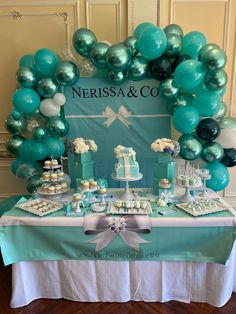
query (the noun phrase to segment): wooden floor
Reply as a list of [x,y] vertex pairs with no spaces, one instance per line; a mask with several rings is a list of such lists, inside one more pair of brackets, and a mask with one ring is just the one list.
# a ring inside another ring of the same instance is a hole
[[11,309],[9,306],[11,294],[11,267],[3,267],[1,262],[0,265],[0,314],[149,314],[147,313],[154,314],[236,314],[236,293],[234,293],[229,302],[223,307],[219,308],[215,308],[209,305],[201,303],[195,303],[187,304],[174,301],[163,303],[154,302],[156,303],[135,302],[119,303],[84,303],[69,301],[61,299],[57,300],[51,300],[43,299],[34,301],[27,306],[16,309]]

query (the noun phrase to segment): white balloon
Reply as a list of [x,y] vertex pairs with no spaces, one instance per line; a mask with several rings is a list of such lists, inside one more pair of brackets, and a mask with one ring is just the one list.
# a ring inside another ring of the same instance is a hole
[[227,149],[232,148],[236,146],[236,131],[231,129],[221,129],[221,132],[219,136],[215,141],[215,142],[219,143],[222,147]]
[[45,99],[41,101],[39,109],[42,114],[47,117],[50,117],[58,115],[60,112],[60,106],[55,105],[52,100],[53,99]]
[[53,101],[55,105],[59,106],[63,106],[65,104],[66,100],[65,96],[63,95],[65,94],[60,93],[56,93],[53,98]]

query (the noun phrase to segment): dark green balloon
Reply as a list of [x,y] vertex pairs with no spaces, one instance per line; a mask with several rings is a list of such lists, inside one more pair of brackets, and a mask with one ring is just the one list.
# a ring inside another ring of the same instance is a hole
[[116,85],[120,85],[125,81],[126,77],[126,73],[124,72],[119,72],[109,71],[108,74],[108,80],[109,80],[111,84]]
[[107,51],[110,46],[108,44],[101,42],[100,43],[96,43],[92,49],[90,53],[90,59],[92,63],[95,67],[100,68],[102,69],[107,67],[106,62],[106,55]]
[[106,58],[106,62],[109,69],[115,72],[121,72],[127,69],[129,63],[131,59],[131,56],[129,51],[125,45],[121,44],[117,44],[112,46],[107,50]]
[[170,115],[173,115],[174,113],[177,109],[187,105],[191,105],[193,100],[193,96],[191,94],[185,93],[180,93],[177,97],[171,98],[167,103],[167,109]]
[[17,70],[16,74],[16,78],[18,82],[19,82],[22,87],[29,88],[34,88],[37,84],[37,77],[34,71],[31,67],[27,66],[22,66]]
[[221,102],[221,103],[218,110],[214,115],[213,118],[216,120],[220,120],[225,117],[225,116],[227,112],[227,105],[223,102]]
[[184,134],[179,138],[180,148],[180,155],[183,159],[190,160],[194,160],[200,157],[200,156],[202,152],[202,146],[198,139],[194,136],[190,134]]
[[180,36],[183,36],[183,31],[181,27],[179,25],[175,24],[170,24],[164,28],[164,32],[167,34],[173,33]]
[[161,82],[159,88],[160,92],[160,95],[166,96],[167,97],[172,98],[178,95],[179,91],[179,87],[177,86],[172,78],[168,78],[162,81]]
[[95,34],[90,30],[86,28],[80,28],[74,33],[73,38],[73,45],[75,49],[81,56],[85,57],[89,57],[89,55],[92,49],[96,43],[97,41]]
[[224,153],[224,149],[223,148],[220,144],[212,142],[205,145],[203,149],[203,157],[207,162],[211,162],[220,161],[223,157]]
[[122,43],[126,46],[130,53],[132,57],[136,56],[138,53],[139,52],[138,47],[138,40],[137,38],[133,36],[130,36]]
[[25,140],[25,138],[19,135],[13,135],[12,137],[6,140],[5,145],[6,148],[8,152],[16,156],[20,155],[19,154],[19,149],[21,145]]
[[80,74],[78,69],[75,63],[71,61],[63,61],[57,66],[55,74],[56,81],[60,84],[64,86],[72,86],[76,83],[79,78]]
[[69,125],[67,121],[65,120],[60,119],[62,118],[55,116],[57,117],[54,117],[47,119],[46,124],[46,126],[45,126],[48,133],[52,136],[56,138],[60,138],[65,136],[68,133],[69,129]]
[[26,187],[29,193],[32,193],[36,190],[42,185],[42,180],[41,182],[40,176],[36,175],[35,175],[31,177],[27,180],[27,185]]
[[175,57],[179,55],[182,49],[182,37],[178,35],[173,33],[170,33],[166,35],[167,37],[167,46],[165,51],[165,55],[172,58],[173,57]]
[[216,91],[220,90],[227,84],[227,80],[228,78],[226,73],[224,70],[220,70],[216,72],[208,72],[205,77],[204,80],[205,85],[208,89],[212,91]]
[[225,53],[222,49],[218,48],[213,48],[203,55],[202,60],[206,66],[208,70],[214,72],[219,70],[223,68],[225,65],[227,61],[227,57]]
[[146,77],[148,69],[148,64],[146,59],[145,59],[141,56],[136,56],[138,57],[134,57],[129,66],[127,71],[128,77],[129,78],[132,80],[137,81],[144,79]]
[[210,43],[205,45],[199,50],[198,56],[198,60],[201,61],[202,61],[203,58],[207,52],[215,48],[221,49],[220,48],[217,44],[215,44]]
[[55,80],[53,78],[49,77],[47,78],[43,78],[39,81],[37,86],[37,90],[40,96],[41,96],[44,98],[52,98],[55,94],[59,92],[59,86]]
[[43,127],[36,127],[33,132],[34,139],[38,142],[42,142],[46,137],[47,136],[47,132],[45,128]]
[[13,134],[22,134],[26,129],[26,120],[24,116],[21,116],[21,118],[16,120],[17,119],[14,119],[12,115],[8,115],[8,116],[5,120],[5,127],[9,133]]

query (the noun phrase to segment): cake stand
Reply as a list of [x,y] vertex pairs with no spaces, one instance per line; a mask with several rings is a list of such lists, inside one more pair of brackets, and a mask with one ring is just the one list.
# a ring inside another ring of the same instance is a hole
[[125,191],[120,195],[120,199],[122,200],[129,201],[127,200],[132,200],[134,198],[132,192],[130,192],[129,187],[129,182],[133,181],[137,181],[141,179],[142,179],[143,175],[144,174],[139,173],[139,176],[135,178],[117,178],[113,173],[111,176],[112,179],[116,181],[126,182]]
[[190,188],[197,188],[203,185],[196,185],[192,186],[194,185],[181,184],[177,183],[178,186],[185,188],[185,192],[184,195],[179,198],[179,200],[185,203],[193,202],[195,199],[195,197],[190,194]]

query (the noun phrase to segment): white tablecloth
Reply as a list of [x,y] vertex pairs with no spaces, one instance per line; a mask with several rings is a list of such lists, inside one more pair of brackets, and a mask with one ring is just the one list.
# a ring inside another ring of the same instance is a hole
[[63,298],[76,301],[86,302],[125,302],[130,300],[152,302],[156,301],[163,302],[171,300],[175,300],[185,302],[195,301],[200,302],[206,302],[217,307],[223,306],[229,299],[233,291],[236,291],[236,245],[234,245],[228,264],[225,266],[217,264],[210,264],[202,262],[179,262],[145,261],[125,261],[121,262],[111,261],[98,261],[94,260],[84,261],[53,261],[21,262],[13,265],[13,287],[11,303],[11,307],[18,307],[26,305],[35,299],[44,298],[50,298],[52,299]]

